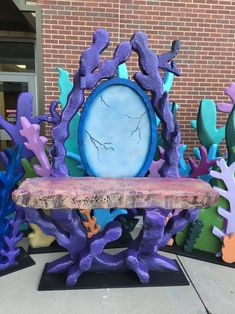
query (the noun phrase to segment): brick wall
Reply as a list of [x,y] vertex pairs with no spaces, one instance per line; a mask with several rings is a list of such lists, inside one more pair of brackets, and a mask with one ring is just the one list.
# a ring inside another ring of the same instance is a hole
[[[59,66],[67,69],[72,75],[76,70],[78,65],[81,52],[90,45],[93,31],[98,28],[105,28],[110,34],[111,43],[108,51],[104,55],[110,57],[119,41],[129,40],[133,33],[139,30],[145,31],[148,35],[150,47],[159,54],[169,49],[173,39],[180,39],[182,44],[180,52],[177,58],[177,64],[182,72],[181,77],[176,77],[169,99],[174,100],[180,104],[180,109],[177,116],[182,128],[182,142],[188,144],[190,148],[198,144],[195,131],[190,127],[190,120],[195,119],[200,101],[204,98],[211,98],[215,100],[228,101],[228,97],[224,96],[223,90],[231,81],[235,81],[235,1],[215,0],[167,0],[163,1],[153,0],[82,0],[65,1],[61,0],[37,0],[42,9],[43,63],[45,94],[45,107],[47,111],[51,100],[58,98],[57,75],[55,68]],[[137,59],[134,55],[128,62],[129,75],[132,75],[137,69]],[[226,120],[226,114],[219,114],[219,126]]]

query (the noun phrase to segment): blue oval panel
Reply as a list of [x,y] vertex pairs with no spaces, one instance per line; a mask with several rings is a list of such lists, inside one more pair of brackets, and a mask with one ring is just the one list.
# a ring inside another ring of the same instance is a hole
[[156,117],[149,99],[143,90],[134,83],[126,79],[114,78],[99,85],[88,98],[85,104],[80,118],[78,134],[79,144],[79,149],[84,167],[90,176],[109,177],[125,177],[144,176],[148,170],[154,156],[157,140]]

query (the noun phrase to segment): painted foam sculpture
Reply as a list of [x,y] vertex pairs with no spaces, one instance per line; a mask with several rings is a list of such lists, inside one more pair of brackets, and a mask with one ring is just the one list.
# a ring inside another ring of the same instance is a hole
[[217,120],[216,105],[213,100],[209,99],[203,99],[200,104],[199,110],[198,112],[197,121],[193,120],[191,122],[192,127],[197,129],[197,132],[199,140],[201,144],[201,145],[205,146],[208,151],[212,144],[216,144],[219,146],[220,142],[224,139],[225,135],[225,126],[221,127],[222,128],[217,128],[216,123],[217,125]]
[[[6,167],[5,171],[0,171],[0,271],[5,270],[14,266],[18,264],[17,259],[20,252],[20,249],[16,247],[17,243],[22,239],[23,235],[20,231],[20,227],[23,221],[24,214],[22,210],[12,201],[12,197],[11,193],[17,186],[18,181],[23,177],[23,173],[18,170],[19,168],[21,156],[23,149],[23,145],[18,145],[15,150],[7,149],[4,155],[4,162]],[[11,215],[15,213],[15,215]]]
[[217,102],[216,105],[218,110],[222,112],[231,112],[235,103],[235,83],[232,82],[229,86],[230,87],[225,88],[224,93],[231,99],[231,103]]
[[[88,129],[89,122],[92,118],[92,111],[89,111],[89,102],[85,104],[83,124],[79,123],[79,141],[86,142],[95,150],[95,154],[89,154],[89,147],[81,153],[81,157],[84,165],[93,174],[102,174],[99,163],[103,156],[100,152],[107,151],[118,156],[124,160],[123,165],[128,162],[131,166],[133,156],[138,150],[134,149],[128,160],[122,149],[112,145],[109,135],[112,130],[101,110],[108,110],[117,117],[113,121],[119,117],[128,120],[130,130],[117,132],[120,138],[126,138],[134,143],[132,147],[138,147],[140,152],[144,146],[146,151],[140,161],[128,175],[145,175],[153,157],[153,149],[156,145],[153,128],[157,124],[153,111],[157,114],[163,125],[162,137],[167,145],[164,154],[164,161],[159,171],[162,177],[171,177],[176,179],[180,177],[178,167],[179,157],[178,146],[180,142],[180,129],[169,106],[167,94],[163,89],[163,81],[159,69],[179,75],[179,71],[176,65],[172,60],[177,54],[179,50],[179,41],[174,41],[169,52],[157,55],[149,49],[146,35],[139,31],[132,37],[131,42],[125,42],[120,44],[115,51],[112,59],[100,62],[100,54],[108,46],[109,37],[107,32],[100,29],[94,33],[92,46],[85,50],[81,56],[79,70],[74,74],[73,87],[67,98],[67,103],[61,114],[56,113],[56,103],[51,104],[51,116],[47,120],[53,122],[52,135],[54,143],[50,152],[53,160],[51,172],[52,177],[62,177],[67,176],[68,172],[65,162],[66,151],[65,142],[69,134],[69,123],[81,107],[84,101],[84,89],[93,89],[101,79],[114,77],[118,65],[124,63],[129,57],[133,49],[139,56],[140,71],[134,77],[139,87],[125,79],[115,79],[120,81],[116,85],[111,79],[111,88],[121,87],[129,91],[124,94],[129,103],[130,112],[123,111],[122,101],[117,101],[116,106],[109,92],[105,94],[104,82],[98,88],[98,92],[91,102],[95,112],[95,106],[93,102],[97,101],[96,106],[102,108],[96,112],[102,116],[98,119],[100,126],[92,130]],[[189,222],[195,220],[199,211],[196,207],[187,211],[183,211],[170,219],[168,223],[166,218],[172,211],[160,209],[145,209],[144,222],[144,229],[137,239],[131,243],[127,251],[113,257],[108,256],[102,252],[106,243],[118,239],[121,234],[121,229],[118,221],[109,222],[100,233],[96,219],[86,205],[82,209],[81,214],[86,216],[86,221],[80,224],[80,214],[71,209],[67,209],[63,211],[52,210],[52,216],[47,218],[43,212],[30,208],[24,208],[27,217],[30,222],[36,223],[48,234],[55,236],[60,245],[68,249],[69,254],[49,266],[48,271],[53,272],[67,271],[67,285],[74,285],[81,274],[85,271],[95,269],[121,269],[126,265],[135,271],[143,283],[149,282],[149,271],[153,269],[166,268],[176,270],[175,263],[163,257],[156,253],[156,246],[160,247],[167,243],[174,233],[182,229]],[[119,176],[122,163],[117,164],[116,169],[110,161],[107,165],[110,174],[112,170],[120,171],[115,175]],[[139,91],[140,86],[143,89],[151,92],[151,106],[143,95],[143,91]],[[137,97],[138,102],[134,113],[131,101]],[[93,208],[104,207],[105,203],[95,202]],[[146,120],[146,126],[141,123],[144,116]],[[123,209],[131,207],[123,203]],[[107,129],[106,134],[103,129],[106,123]],[[107,203],[109,208],[117,207]],[[142,138],[142,133],[146,132],[146,136]],[[131,146],[128,142],[124,146]],[[116,157],[112,155],[114,163]],[[122,205],[118,201],[115,205]],[[109,110],[115,106],[114,111]],[[80,178],[80,180],[93,178]],[[116,110],[120,111],[119,116]],[[58,189],[54,185],[54,190]],[[80,152],[82,148],[80,144]]]
[[[55,236],[59,244],[68,250],[68,254],[49,264],[47,270],[50,273],[66,272],[66,284],[70,286],[75,285],[81,274],[87,271],[113,270],[114,271],[128,269],[133,270],[137,275],[142,283],[148,283],[150,278],[150,271],[164,269],[177,270],[175,262],[159,254],[158,250],[168,242],[172,235],[181,230],[190,222],[196,221],[199,211],[198,206],[208,206],[216,201],[217,195],[208,184],[201,180],[188,179],[168,178],[151,179],[147,178],[63,178],[36,178],[26,180],[13,195],[15,201],[22,206],[28,220],[39,225],[46,234]],[[102,232],[95,232],[99,227],[94,219],[89,218],[92,222],[83,226],[78,211],[91,213],[92,208],[103,207],[122,207],[127,208],[140,207],[144,208],[144,226],[138,237],[132,241],[127,249],[115,255],[111,255],[102,251],[106,244],[118,239],[121,235],[120,223],[116,221],[109,223]],[[51,217],[46,216],[40,208],[46,208],[51,210]],[[180,211],[175,215],[171,216],[171,209],[174,205]],[[54,210],[56,204],[58,209]],[[65,207],[71,208],[65,210]]]
[[[33,165],[27,160],[22,160],[21,162],[26,170],[29,172],[30,177],[35,177],[37,176],[42,177],[46,177],[50,176],[51,165],[48,159],[46,152],[46,145],[49,140],[45,137],[40,135],[40,126],[36,124],[31,124],[26,117],[21,117],[22,130],[20,130],[20,133],[26,140],[24,144],[28,150],[32,151],[37,159],[37,163]],[[47,247],[55,241],[54,237],[46,236],[36,224],[30,224],[32,231],[28,234],[29,242],[30,246],[35,248],[42,247]],[[30,168],[33,168],[35,175],[34,174]]]
[[[20,131],[22,127],[21,123],[20,118],[24,116],[25,117],[32,123],[36,124],[40,124],[44,120],[46,116],[39,116],[33,117],[33,108],[32,104],[33,98],[31,94],[29,93],[21,93],[18,98],[17,105],[16,123],[14,124],[10,123],[3,119],[3,118],[0,114],[0,127],[1,127],[8,133],[12,140],[15,146],[16,145],[24,144],[25,139],[24,138],[20,133]],[[22,152],[21,156],[26,158],[29,159],[33,157],[33,155],[31,151],[27,150],[26,146]]]

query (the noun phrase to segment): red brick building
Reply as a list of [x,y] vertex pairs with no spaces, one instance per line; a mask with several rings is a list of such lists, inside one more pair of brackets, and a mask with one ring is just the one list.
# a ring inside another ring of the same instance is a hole
[[[182,141],[190,146],[197,145],[197,140],[195,132],[190,125],[190,120],[195,119],[200,101],[204,98],[211,98],[215,100],[228,100],[222,91],[231,81],[235,81],[235,1],[217,0],[167,0],[163,1],[153,0],[71,0],[38,0],[36,1],[27,1],[31,7],[35,6],[36,18],[36,44],[39,48],[36,58],[36,71],[39,76],[38,83],[39,105],[39,111],[48,110],[51,100],[58,99],[57,76],[56,66],[67,69],[72,75],[77,69],[81,52],[90,45],[93,31],[98,28],[104,28],[109,31],[111,44],[108,50],[103,56],[110,57],[119,42],[129,40],[134,32],[140,30],[146,32],[148,36],[150,46],[156,53],[162,53],[170,48],[172,40],[181,39],[181,48],[177,58],[177,64],[182,72],[181,77],[176,77],[169,98],[179,103],[180,109],[177,116],[182,128]],[[133,55],[127,64],[130,77],[137,70],[137,58]],[[227,119],[224,115],[220,114],[220,122]]]

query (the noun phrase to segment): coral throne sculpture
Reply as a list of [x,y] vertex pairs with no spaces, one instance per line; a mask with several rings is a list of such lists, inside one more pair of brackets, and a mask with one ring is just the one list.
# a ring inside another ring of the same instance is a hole
[[[98,29],[93,36],[93,44],[81,54],[80,65],[73,79],[73,87],[67,98],[67,103],[61,114],[57,113],[54,104],[51,108],[51,113],[56,119],[52,129],[53,146],[50,151],[52,158],[51,176],[59,179],[68,175],[68,170],[65,163],[66,150],[65,142],[69,135],[69,122],[84,103],[84,94],[86,89],[95,89],[84,105],[80,120],[78,139],[82,162],[88,174],[92,176],[109,177],[124,177],[145,176],[152,162],[156,149],[156,112],[162,123],[162,136],[165,142],[164,162],[158,173],[163,177],[179,178],[179,157],[178,146],[180,142],[180,129],[174,118],[169,106],[167,93],[163,91],[163,81],[159,69],[179,75],[180,73],[173,59],[179,51],[179,41],[174,41],[170,51],[161,55],[157,55],[149,49],[146,34],[138,31],[132,38],[130,42],[124,42],[118,45],[112,59],[100,62],[100,54],[109,46],[109,35],[104,29]],[[110,255],[103,252],[105,245],[110,242],[117,240],[121,235],[122,230],[119,221],[114,221],[107,224],[103,231],[99,231],[94,219],[91,219],[92,210],[60,209],[51,209],[51,216],[47,216],[43,210],[32,208],[22,207],[29,222],[37,224],[47,235],[54,236],[59,244],[68,250],[68,254],[48,265],[47,269],[49,273],[67,272],[66,282],[67,286],[74,286],[81,274],[89,270],[118,270],[126,268],[135,271],[141,282],[145,283],[149,282],[149,271],[159,269],[178,270],[175,262],[158,254],[158,250],[167,243],[174,233],[181,231],[189,222],[195,221],[199,212],[198,207],[179,211],[177,215],[171,216],[171,210],[162,208],[144,208],[144,226],[138,237],[130,244],[128,249],[116,255]],[[126,79],[113,78],[118,65],[127,61],[133,50],[138,54],[140,71],[133,76],[138,85]],[[81,223],[84,213],[88,217],[86,225]],[[151,102],[143,90],[151,92]],[[98,125],[94,123],[92,112],[95,112]],[[97,83],[104,79],[110,79],[100,84],[96,89]],[[19,203],[19,192],[14,198]],[[28,202],[23,196],[23,206]],[[112,125],[107,123],[113,118]],[[116,126],[116,131],[112,133]]]

